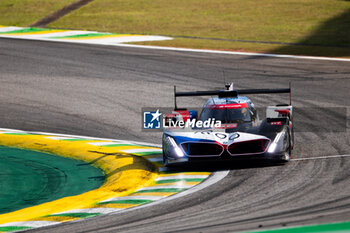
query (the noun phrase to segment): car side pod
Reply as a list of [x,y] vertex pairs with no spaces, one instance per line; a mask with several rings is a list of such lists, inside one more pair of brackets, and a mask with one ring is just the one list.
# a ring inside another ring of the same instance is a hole
[[269,146],[267,150],[267,157],[278,162],[286,162],[290,161],[292,146],[290,129],[288,125],[284,125],[282,130],[278,133],[276,135],[274,139]]

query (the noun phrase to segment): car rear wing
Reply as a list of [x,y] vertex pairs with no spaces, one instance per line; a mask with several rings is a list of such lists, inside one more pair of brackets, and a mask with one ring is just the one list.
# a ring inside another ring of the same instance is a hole
[[[176,90],[176,86],[174,86],[174,99],[175,109],[179,109],[177,107],[177,103],[176,98],[179,97],[201,96],[218,96],[219,98],[236,97],[239,95],[261,94],[272,94],[285,93],[289,93],[290,95],[290,105],[292,105],[291,84],[290,82],[289,84],[289,88],[273,89],[251,89],[231,90],[227,90],[207,91],[185,92],[177,92]],[[230,86],[225,86],[228,87]]]

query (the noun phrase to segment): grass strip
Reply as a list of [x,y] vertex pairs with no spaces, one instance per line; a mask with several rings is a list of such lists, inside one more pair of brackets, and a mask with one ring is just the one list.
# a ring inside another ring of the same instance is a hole
[[[88,33],[84,34],[74,35],[69,36],[55,37],[50,37],[52,38],[57,39],[61,39],[78,38],[85,38],[94,37],[103,36],[110,35],[114,35],[114,34],[108,33]],[[115,35],[119,35],[117,34],[115,34]]]
[[349,232],[350,230],[350,222],[344,222],[340,223],[335,223],[316,225],[309,226],[293,227],[281,229],[276,229],[260,231],[254,231],[254,233],[293,233],[297,232],[310,233],[316,233],[327,232],[331,233],[342,232]]
[[[285,54],[343,57],[350,57],[350,8],[349,1],[343,0],[297,0],[293,1],[275,0],[263,0],[259,1],[251,0],[219,0],[215,1],[205,0],[199,2],[195,0],[180,0],[173,2],[169,2],[161,0],[148,1],[144,0],[102,0],[93,2],[69,14],[50,24],[49,28],[63,28],[129,34],[154,35],[165,35],[177,37],[172,41],[154,42],[147,42],[146,44],[163,46],[210,49]],[[29,0],[25,1],[3,0],[0,4],[0,24],[18,26],[25,26],[71,3],[73,0]]]
[[93,217],[101,215],[100,213],[68,213],[64,214],[56,214],[46,216],[48,217],[55,217],[59,216],[58,217],[62,216],[65,217],[80,218],[84,218]]
[[46,16],[59,9],[75,1],[76,0],[27,0],[23,1],[19,0],[0,0],[0,21],[2,25],[17,26],[27,26]]
[[133,200],[118,200],[114,201],[102,202],[99,204],[145,204],[153,201],[151,200],[135,199],[131,199]]
[[19,231],[24,230],[31,229],[31,227],[19,226],[9,226],[7,227],[0,227],[0,232],[6,232]]
[[70,142],[79,141],[90,141],[91,139],[75,138],[77,139],[63,139],[61,140],[68,141],[72,141]]
[[[182,0],[171,2],[156,0],[150,2],[145,0],[122,0],[118,1],[110,0],[95,1],[49,25],[54,28],[71,28],[113,32],[156,35],[166,35],[180,37],[213,38],[214,40],[175,38],[175,40],[161,42],[162,46],[168,46],[192,48],[219,49],[226,50],[283,53],[310,55],[350,56],[350,48],[342,52],[340,46],[350,46],[350,29],[349,25],[350,17],[350,6],[348,1],[342,0],[298,0],[294,1],[274,0],[262,0],[258,2],[254,0],[219,0],[215,1],[205,0],[199,2],[195,0]],[[247,41],[256,41],[274,43],[290,43],[287,45],[256,43]],[[218,41],[214,39],[238,40],[236,41]],[[152,45],[158,45],[158,42],[147,42]],[[305,46],[293,45],[295,44],[302,44]]]
[[182,188],[171,188],[165,189],[159,188],[161,189],[154,188],[156,189],[148,190],[141,190],[134,193],[144,193],[159,192],[170,192],[168,193],[175,192],[179,192],[187,190],[188,189]]
[[197,178],[190,178],[186,179],[187,178],[183,179],[175,179],[161,180],[154,182],[157,184],[171,183],[183,181],[186,182],[200,182],[204,180],[205,179]]
[[133,154],[141,156],[145,156],[156,155],[161,155],[161,152],[153,151],[149,151],[151,152],[139,152],[133,153]]
[[177,38],[179,39],[164,41],[143,42],[131,43],[141,45],[166,46],[181,48],[208,49],[227,51],[247,52],[268,53],[282,54],[299,55],[321,56],[328,57],[350,57],[350,48],[331,47],[313,46],[301,46],[293,45],[287,46],[272,44],[247,43],[243,42],[231,42],[227,41],[207,40],[187,39],[181,38]]

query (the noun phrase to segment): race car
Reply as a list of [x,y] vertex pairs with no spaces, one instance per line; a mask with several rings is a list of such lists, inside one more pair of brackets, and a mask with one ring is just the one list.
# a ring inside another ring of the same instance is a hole
[[[226,90],[212,91],[182,92],[176,92],[176,87],[174,87],[175,104],[175,110],[165,118],[168,126],[164,128],[162,141],[163,149],[163,161],[165,166],[171,166],[176,164],[216,160],[216,161],[242,159],[261,159],[280,163],[284,163],[290,160],[292,151],[294,146],[293,126],[292,122],[293,114],[293,108],[291,102],[291,87],[283,89],[256,89],[234,90],[232,85],[226,85]],[[266,110],[266,118],[262,120],[259,119],[257,111],[251,100],[244,95],[259,94],[274,94],[277,93],[290,93],[290,103],[273,106],[268,106]],[[176,98],[185,96],[212,96],[204,105],[200,114],[198,116],[198,111],[177,108]],[[205,125],[206,121],[211,123]]]

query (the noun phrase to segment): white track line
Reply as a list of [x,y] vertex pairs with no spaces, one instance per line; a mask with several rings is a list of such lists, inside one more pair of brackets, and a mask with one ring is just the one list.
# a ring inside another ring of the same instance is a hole
[[[78,36],[80,35],[89,33],[90,35],[90,32],[86,32],[84,33],[81,31],[78,32],[69,33],[55,32],[49,32],[37,34],[28,34],[22,35],[24,34],[11,35],[11,34],[7,37],[16,38],[31,39],[35,40],[43,38],[51,39],[49,38],[55,39],[59,39],[54,37],[59,37],[60,35],[65,36],[64,34],[66,34],[66,36]],[[98,33],[96,32],[91,32],[91,34],[94,33]]]
[[172,38],[168,38],[160,36],[147,36],[129,35],[131,36],[127,36],[113,37],[114,36],[109,37],[89,39],[90,38],[83,39],[79,39],[63,38],[59,40],[61,40],[78,42],[82,43],[93,44],[101,44],[101,43],[105,44],[116,45],[120,43],[142,42],[147,41],[156,41],[169,40]]
[[79,138],[67,137],[46,137],[47,139],[58,140],[68,140],[77,139]]
[[135,153],[150,152],[157,152],[161,153],[163,151],[160,149],[128,149],[126,150],[122,150],[122,152],[129,153]]
[[[50,38],[33,38],[32,36],[28,35],[29,36],[21,35],[23,36],[15,35],[0,35],[0,38],[20,39],[27,40],[35,40],[40,41],[57,42],[70,43],[85,44],[104,45],[113,46],[117,46],[122,44],[120,43],[131,42],[153,41],[156,41],[171,40],[172,38],[160,36],[132,36],[120,38],[115,38],[113,41],[109,39],[108,40],[100,39],[88,39],[84,40],[64,38],[60,39]],[[140,39],[137,38],[139,37]]]
[[167,180],[176,179],[204,179],[208,177],[208,175],[192,175],[180,174],[182,175],[177,175],[161,176],[156,178],[155,181]]
[[[299,59],[318,60],[333,61],[337,61],[350,62],[350,59],[344,58],[321,57],[311,56],[298,56],[294,55],[274,54],[257,53],[243,52],[221,51],[217,50],[195,49],[180,48],[170,47],[152,46],[140,45],[126,44],[122,44],[122,42],[116,43],[106,42],[101,40],[101,41],[96,42],[85,40],[87,41],[67,40],[60,39],[38,38],[34,39],[32,38],[28,38],[12,36],[8,36],[0,35],[0,38],[5,38],[24,39],[54,42],[74,43],[83,44],[93,44],[113,46],[136,48],[146,49],[161,50],[171,51],[203,53],[220,54],[234,55],[247,56],[268,57],[275,58],[284,58]],[[157,38],[161,38],[161,36],[153,36],[152,40],[156,40]],[[162,38],[161,40],[169,40],[173,38]]]
[[165,197],[161,196],[147,196],[143,195],[145,196],[127,196],[112,198],[110,198],[106,200],[99,202],[100,203],[108,202],[112,201],[127,200],[150,200],[154,201],[159,200]]
[[26,132],[21,130],[17,130],[5,129],[1,129],[0,127],[0,130],[4,130],[5,131],[0,131],[1,134],[10,133],[28,133]]
[[21,27],[10,26],[12,27],[6,27],[0,28],[0,32],[7,32],[12,31],[24,29]]
[[32,228],[39,227],[55,225],[60,223],[62,222],[48,221],[24,221],[20,222],[12,222],[4,224],[1,224],[0,227],[15,226],[34,227]]
[[178,48],[172,47],[150,46],[141,45],[123,44],[119,44],[116,46],[124,47],[141,48],[159,50],[177,51],[186,52],[208,53],[215,54],[239,55],[244,56],[258,56],[262,57],[283,58],[301,59],[318,60],[337,61],[341,61],[350,62],[350,59],[344,58],[321,57],[309,56],[300,56],[292,55],[274,54],[257,53],[243,52],[221,51],[216,50],[196,49]]
[[116,212],[121,210],[123,209],[117,208],[90,208],[86,209],[78,209],[66,211],[65,212],[55,213],[54,215],[64,214],[79,213],[99,213],[104,214]]
[[291,161],[298,161],[313,160],[324,159],[337,158],[346,157],[350,157],[350,154],[346,154],[348,155],[338,155],[322,156],[317,157],[301,158],[291,159]]
[[115,142],[111,141],[107,142],[103,141],[101,142],[94,142],[88,143],[88,144],[96,146],[102,146],[115,145],[130,144],[131,144],[130,141],[117,141],[119,142],[113,141]]
[[75,36],[87,34],[96,34],[99,32],[93,31],[66,31],[62,32],[52,32],[45,34],[39,34],[37,35],[44,38],[53,37],[58,37],[71,36]]
[[157,185],[145,187],[137,190],[138,191],[150,190],[165,189],[174,189],[172,188],[179,189],[188,189],[194,186],[192,185],[185,185],[181,183],[180,183],[176,185],[158,185],[157,187]]
[[92,143],[88,143],[88,144],[96,146],[104,146],[111,145],[122,144],[124,143],[116,142],[90,142]]

